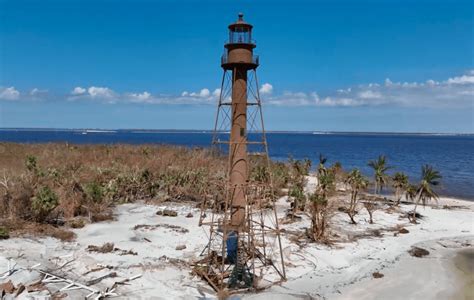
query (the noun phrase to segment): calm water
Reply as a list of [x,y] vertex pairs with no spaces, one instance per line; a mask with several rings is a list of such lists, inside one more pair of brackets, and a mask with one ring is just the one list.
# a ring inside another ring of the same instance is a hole
[[[432,164],[443,176],[442,185],[438,190],[441,195],[450,196],[474,200],[474,135],[453,136],[441,135],[379,134],[345,134],[279,133],[267,133],[270,155],[273,159],[286,160],[290,155],[297,159],[308,157],[316,163],[320,152],[328,157],[329,165],[339,160],[345,169],[358,167],[368,176],[372,175],[371,171],[367,166],[367,162],[381,154],[387,155],[390,166],[395,166],[391,172],[398,171],[406,172],[412,180],[419,180],[421,164]],[[85,144],[108,143],[124,143],[137,144],[148,143],[171,144],[190,146],[209,147],[211,140],[211,133],[207,132],[139,131],[127,130],[96,132],[88,131],[86,135],[81,131],[65,130],[61,131],[39,130],[0,130],[0,141],[28,143],[65,142]]]

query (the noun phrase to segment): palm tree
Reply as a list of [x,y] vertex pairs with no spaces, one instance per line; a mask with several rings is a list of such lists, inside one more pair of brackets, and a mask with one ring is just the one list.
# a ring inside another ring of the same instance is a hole
[[385,172],[391,168],[391,167],[386,165],[386,158],[384,155],[380,155],[377,159],[378,160],[369,161],[368,166],[369,166],[374,169],[375,190],[374,188],[374,190],[376,195],[379,195],[383,187],[387,184],[388,180],[388,176]]
[[353,169],[349,174],[345,181],[346,183],[350,185],[351,189],[351,195],[350,204],[349,208],[347,212],[351,220],[352,224],[356,224],[354,217],[356,213],[355,209],[356,209],[358,199],[357,198],[359,191],[366,188],[368,184],[368,180],[364,177],[358,169]]
[[328,210],[328,195],[334,188],[335,177],[333,171],[329,171],[324,173],[319,177],[319,181],[318,186],[314,194],[310,195],[309,199],[310,199],[312,204],[311,209],[311,219],[312,223],[311,230],[311,238],[314,240],[319,240],[324,237],[327,226]]
[[429,165],[423,165],[422,168],[422,173],[421,180],[418,186],[417,191],[417,200],[415,204],[415,207],[413,211],[412,220],[413,223],[416,223],[416,208],[420,201],[422,202],[423,206],[425,206],[427,202],[433,199],[437,200],[439,197],[433,188],[434,187],[439,185],[442,177],[439,171],[433,169],[433,167]]
[[408,200],[412,202],[415,202],[416,197],[417,193],[417,186],[413,184],[409,183],[408,183],[405,189],[405,196],[406,200]]
[[400,199],[401,201],[402,194],[406,189],[408,185],[408,176],[402,172],[396,172],[392,178],[392,185],[395,190],[396,205],[398,206],[400,203]]

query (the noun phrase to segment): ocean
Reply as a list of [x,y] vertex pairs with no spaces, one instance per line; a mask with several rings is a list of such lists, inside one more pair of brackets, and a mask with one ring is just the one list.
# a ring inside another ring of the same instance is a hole
[[[413,182],[417,182],[420,176],[422,164],[430,164],[443,175],[442,184],[438,189],[439,195],[474,200],[474,135],[410,134],[380,133],[329,133],[307,132],[269,132],[267,135],[270,157],[275,160],[285,161],[290,156],[296,159],[310,158],[313,162],[313,166],[317,165],[320,152],[328,158],[328,166],[339,160],[345,170],[359,168],[367,176],[372,176],[371,170],[367,165],[368,161],[375,159],[382,154],[387,156],[389,165],[394,167],[388,172],[404,171]],[[139,144],[144,144],[148,143],[181,145],[191,147],[209,147],[211,143],[212,132],[208,131],[124,130],[74,130],[0,129],[0,142],[36,143],[63,142],[82,144],[112,144],[116,143]]]

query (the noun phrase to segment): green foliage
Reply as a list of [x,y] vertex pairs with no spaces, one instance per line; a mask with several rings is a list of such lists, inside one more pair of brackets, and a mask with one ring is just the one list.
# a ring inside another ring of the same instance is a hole
[[328,199],[321,194],[317,193],[311,193],[313,194],[309,195],[309,200],[312,202],[318,204],[316,205],[326,206],[328,203]]
[[47,186],[44,186],[38,191],[33,199],[32,204],[32,208],[37,220],[40,221],[44,221],[47,216],[57,207],[59,203],[57,194]]
[[268,175],[267,167],[263,165],[258,165],[253,168],[252,169],[250,176],[250,180],[253,181],[261,183],[266,183],[270,182],[269,173]]
[[291,173],[292,171],[294,177],[299,176],[307,176],[311,167],[311,162],[310,160],[306,158],[302,160],[294,160],[293,158],[289,158],[289,163],[291,167]]
[[9,236],[9,232],[7,228],[3,227],[0,226],[0,240],[3,239],[7,239],[11,236]]
[[405,188],[408,184],[408,176],[402,172],[397,172],[393,175],[392,179],[392,183],[394,188]]
[[395,190],[397,205],[399,204],[402,195],[402,191],[405,191],[409,184],[408,180],[408,176],[402,172],[397,172],[393,175],[392,180],[392,185]]
[[318,186],[315,192],[309,196],[309,198],[311,205],[311,232],[310,237],[314,240],[320,240],[324,239],[326,231],[328,220],[329,215],[328,204],[328,197],[331,192],[335,190],[335,175],[334,171],[330,170],[326,170],[320,174],[318,180]]
[[37,159],[35,156],[31,155],[27,155],[25,163],[27,170],[31,172],[36,173],[38,172]]
[[411,201],[414,202],[416,198],[417,192],[417,186],[412,184],[408,183],[405,190],[405,197],[406,199]]
[[350,204],[347,212],[353,224],[356,224],[354,218],[356,211],[358,200],[358,193],[363,189],[367,188],[369,182],[361,173],[359,169],[353,169],[348,175],[345,181],[345,183],[350,185],[351,189],[351,193]]
[[87,183],[84,188],[85,193],[88,200],[93,202],[94,203],[101,203],[104,199],[104,189],[98,182],[94,181],[93,182]]
[[289,185],[288,196],[293,199],[293,208],[295,213],[299,209],[304,209],[306,197],[304,193],[304,188],[306,181],[305,176],[308,175],[311,166],[311,162],[307,159],[303,160],[295,160],[291,158],[289,160],[290,168]]
[[304,192],[303,186],[300,184],[295,184],[290,187],[288,195],[298,201],[304,200],[305,197]]
[[374,170],[375,190],[375,194],[379,194],[382,191],[383,187],[387,185],[389,177],[386,173],[391,167],[387,165],[386,158],[384,155],[380,155],[376,160],[369,161],[368,166],[369,166]]
[[145,147],[142,148],[142,151],[143,155],[148,157],[151,152],[150,148],[145,146]]
[[326,195],[335,188],[335,173],[331,170],[326,170],[326,172],[322,173],[319,177],[318,179],[319,183],[319,188],[318,186],[319,191],[325,195]]
[[277,163],[271,163],[270,165],[273,182],[276,189],[280,189],[286,186],[287,186],[288,183],[290,179],[290,174],[289,169],[286,164],[279,162],[275,162]]
[[439,197],[433,187],[438,186],[442,177],[440,173],[431,166],[429,165],[423,165],[422,168],[422,172],[421,181],[418,187],[417,193],[419,196],[419,198],[422,202],[424,206],[428,200],[433,199],[438,199]]
[[[428,165],[422,165],[421,180],[416,190],[415,196],[413,198],[417,197],[416,200],[414,209],[412,213],[412,217],[411,222],[416,223],[416,209],[419,202],[421,201],[424,206],[425,206],[427,202],[433,199],[437,200],[439,197],[437,193],[434,189],[434,187],[440,185],[440,180],[442,177],[439,171],[435,170],[432,166]],[[414,193],[413,191],[410,192]]]
[[319,156],[318,172],[318,176],[321,176],[326,173],[326,169],[325,164],[327,161],[327,157],[320,153]]

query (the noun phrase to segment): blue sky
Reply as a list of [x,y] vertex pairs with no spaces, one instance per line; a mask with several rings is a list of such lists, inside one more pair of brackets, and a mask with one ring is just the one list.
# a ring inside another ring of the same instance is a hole
[[217,95],[222,73],[219,63],[227,33],[227,25],[235,20],[238,12],[243,11],[246,20],[255,26],[254,33],[261,62],[258,70],[267,128],[271,130],[387,131],[420,132],[474,132],[474,33],[473,1],[196,1],[91,1],[83,0],[43,1],[0,0],[0,127],[212,129]]

